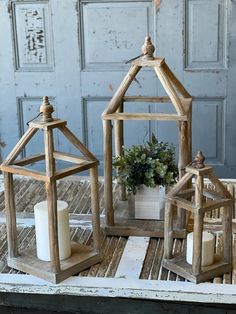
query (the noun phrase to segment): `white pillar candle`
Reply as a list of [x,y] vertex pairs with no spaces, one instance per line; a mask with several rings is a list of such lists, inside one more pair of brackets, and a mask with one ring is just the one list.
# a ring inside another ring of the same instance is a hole
[[[34,206],[35,227],[36,233],[36,237],[37,257],[41,260],[46,261],[50,261],[49,233],[48,226],[48,209],[47,200],[42,202],[38,203]],[[57,201],[58,230],[59,256],[60,260],[66,259],[71,256],[70,230],[69,229],[69,219],[68,204],[63,201]]]
[[[207,266],[213,264],[214,260],[214,235],[208,232],[203,232],[202,237],[202,256],[201,265],[203,266]],[[192,264],[193,250],[193,232],[187,235],[187,244],[186,259],[188,264]]]

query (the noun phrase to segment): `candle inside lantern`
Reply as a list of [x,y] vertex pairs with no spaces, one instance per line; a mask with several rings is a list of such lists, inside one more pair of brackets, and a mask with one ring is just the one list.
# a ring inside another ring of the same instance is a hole
[[[37,257],[41,260],[46,261],[50,261],[50,254],[48,222],[48,209],[47,200],[42,202],[38,203],[34,206],[35,225],[36,233],[36,237]],[[69,219],[68,204],[63,201],[57,201],[58,238],[59,246],[59,259],[62,260],[67,258],[71,256],[70,232],[69,227]]]
[[[201,266],[207,266],[213,264],[214,260],[214,235],[208,232],[203,232],[202,237],[202,255]],[[188,264],[192,264],[193,250],[193,232],[187,235],[187,244],[186,259]]]

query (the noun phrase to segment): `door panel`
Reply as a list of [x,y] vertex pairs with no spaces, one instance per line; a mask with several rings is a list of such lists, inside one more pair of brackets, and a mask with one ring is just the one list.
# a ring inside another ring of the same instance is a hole
[[227,35],[227,19],[226,2],[219,0],[190,0],[186,2],[186,60],[186,64],[185,65],[187,69],[224,69],[227,65],[226,55]]
[[212,99],[208,98],[206,99],[195,99],[193,107],[193,141],[195,149],[199,148],[204,152],[207,157],[208,161],[212,164],[222,164],[224,160],[224,156],[225,138],[223,131],[225,128],[224,124],[225,122],[225,106],[226,104],[225,99],[214,98]]
[[13,9],[12,14],[13,17],[12,22],[12,26],[14,41],[15,63],[16,71],[52,71],[54,67],[52,37],[52,26],[50,13],[49,2],[42,2],[40,3],[15,3],[12,8]]
[[94,71],[98,70],[105,71],[127,69],[123,61],[127,60],[127,58],[137,55],[140,50],[140,44],[148,33],[154,34],[153,6],[151,1],[101,1],[82,0],[79,7],[80,29],[81,43],[82,69],[86,71],[90,70]]

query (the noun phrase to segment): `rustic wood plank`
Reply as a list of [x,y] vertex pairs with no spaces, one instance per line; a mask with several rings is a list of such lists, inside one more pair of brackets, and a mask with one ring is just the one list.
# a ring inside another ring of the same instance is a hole
[[67,153],[56,151],[53,152],[53,157],[56,159],[60,160],[74,163],[84,165],[82,164],[87,164],[88,160],[88,158],[84,157],[79,157],[75,155]]
[[45,154],[39,154],[32,156],[23,158],[19,160],[14,161],[14,165],[23,166],[37,162],[45,159]]
[[203,196],[202,198],[203,192],[203,176],[199,175],[198,175],[195,180],[196,180],[195,185],[195,204],[196,208],[201,208],[203,204]]
[[209,201],[205,204],[204,205],[202,209],[201,210],[203,213],[207,211],[215,209],[219,207],[232,206],[233,204],[233,203],[232,199],[222,199],[221,201],[217,200],[218,201],[211,200],[213,201]]
[[224,209],[222,219],[222,234],[223,232],[222,239],[222,247],[223,245],[222,254],[223,260],[229,263],[230,264],[232,264],[232,212],[233,206],[225,206]]
[[80,172],[90,169],[93,165],[97,164],[97,161],[88,161],[83,163],[85,164],[83,165],[77,165],[69,167],[68,168],[57,171],[55,173],[53,177],[54,180],[58,180],[77,173]]
[[234,183],[234,195],[235,199],[234,204],[234,210],[233,217],[236,218],[236,186]]
[[78,189],[75,189],[75,194],[73,199],[71,199],[70,207],[74,214],[75,213],[79,213],[83,214],[87,213],[88,206],[89,208],[90,206],[90,200],[89,196],[91,195],[90,187],[88,183],[88,182],[84,181],[82,186]]
[[149,243],[149,238],[145,237],[129,237],[128,241],[127,242],[121,259],[115,275],[115,278],[139,278],[143,265],[144,258],[145,258]]
[[[23,211],[23,208],[25,208],[25,204],[27,201],[29,196],[30,197],[32,198],[32,189],[33,185],[35,189],[35,185],[33,183],[32,185],[32,180],[26,179],[27,180],[20,180],[14,179],[15,198],[15,202],[17,211]],[[15,189],[15,184],[18,180],[19,181],[21,182],[21,186],[18,186],[18,189]],[[35,183],[36,181],[33,180]],[[38,182],[40,182],[39,180]]]
[[112,182],[112,128],[111,121],[103,121],[104,144],[104,199],[106,214],[106,221],[107,225],[112,226],[114,225],[114,216],[113,203]]
[[13,175],[10,173],[4,173],[4,177],[5,199],[6,216],[7,220],[7,229],[8,249],[8,253],[9,257],[16,257],[18,254],[17,230],[16,223],[16,212],[15,203],[14,188]]
[[193,252],[194,252],[192,260],[192,270],[194,275],[196,276],[200,274],[201,272],[202,251],[202,241],[203,221],[203,215],[197,212],[194,215],[194,222],[193,241]]
[[223,276],[223,284],[231,284],[232,281],[231,272],[227,272],[229,273],[225,273]]
[[222,261],[215,262],[215,263],[209,266],[204,267],[204,271],[200,273],[197,275],[193,274],[192,267],[192,266],[187,263],[185,259],[185,256],[179,256],[170,260],[163,260],[163,266],[168,268],[170,270],[177,273],[188,280],[189,280],[195,283],[199,283],[205,281],[206,281],[212,278],[231,271],[231,266],[228,264]]
[[188,128],[188,121],[180,121],[179,124],[179,157],[178,166],[180,178],[182,178],[185,172],[185,167],[190,163],[192,158],[191,157],[189,153],[189,141],[192,139],[190,138],[189,140]]
[[[214,200],[222,200],[223,198],[223,196],[216,191],[215,190],[211,190],[207,188],[204,188],[203,191],[203,195],[208,198]],[[218,217],[213,217],[216,218]]]
[[91,196],[92,216],[93,233],[94,243],[94,247],[97,252],[100,252],[101,248],[101,244],[100,239],[101,235],[100,224],[100,219],[99,200],[98,181],[98,170],[96,165],[95,167],[91,168],[90,171],[90,176],[91,192]]
[[122,82],[116,91],[109,104],[107,108],[103,113],[102,118],[104,114],[108,114],[113,113],[117,110],[120,104],[120,102],[128,89],[133,80],[141,68],[141,66],[134,64],[132,64],[131,67],[128,72],[124,78]]
[[177,114],[181,116],[182,115],[183,117],[186,113],[182,104],[172,84],[169,80],[167,76],[165,74],[162,68],[163,67],[154,67],[155,71],[161,83],[167,94],[170,98],[176,110]]
[[212,174],[214,173],[208,173],[207,175],[209,179],[216,188],[218,191],[222,192],[225,197],[231,199],[233,199],[233,197],[229,191],[227,191],[227,190],[224,186],[222,182],[214,175]]
[[142,58],[132,61],[134,62],[131,63],[137,66],[146,67],[146,66],[149,67],[157,67],[161,66],[164,62],[165,59],[163,58],[158,57],[154,57],[153,60],[142,59]]
[[70,180],[59,180],[57,183],[57,185],[58,199],[63,200],[64,200],[68,203],[68,207],[69,213],[75,212],[73,211],[72,202],[76,194],[79,193],[82,183],[80,182],[76,183]]
[[82,144],[80,140],[65,126],[63,126],[59,128],[59,129],[65,136],[69,141],[70,142],[85,156],[90,160],[92,161],[96,161],[97,160],[95,156],[86,148],[84,144]]
[[140,279],[148,279],[149,277],[150,272],[153,264],[153,262],[155,255],[155,251],[158,244],[158,239],[152,238],[150,238],[149,245],[147,251],[147,253],[144,260],[142,270],[140,275]]
[[169,67],[166,63],[167,62],[163,62],[162,67],[164,72],[169,78],[171,82],[175,87],[181,94],[183,97],[187,98],[191,98],[191,96],[181,83],[177,78],[173,72],[171,71]]
[[176,196],[168,196],[167,194],[167,200],[172,204],[177,207],[182,208],[191,212],[195,212],[196,208],[194,203],[191,201],[186,200],[178,197]]
[[236,283],[236,236],[233,232],[232,246],[233,244],[233,263],[232,278],[232,284],[235,285]]
[[[77,230],[77,232],[75,234],[74,239],[76,238],[77,239],[76,242],[77,243],[85,244],[91,247],[92,234],[92,230],[90,230],[79,227]],[[89,265],[87,268],[81,271],[77,274],[73,274],[76,276],[87,276],[89,271]]]
[[37,131],[37,129],[30,127],[21,138],[13,149],[10,153],[5,159],[2,164],[3,165],[8,165],[12,163],[22,151],[24,148],[28,143]]
[[[24,201],[21,199],[17,200],[17,211],[20,212],[33,212],[34,208],[34,205],[39,202],[44,201],[46,198],[45,183],[43,182],[38,181],[34,181],[34,184],[31,184],[25,193],[25,195],[22,195],[22,199],[24,196]],[[33,197],[32,199],[32,195],[36,195]]]
[[[29,237],[29,236],[33,234],[32,232],[34,231],[33,228],[17,228],[17,232],[18,246],[19,250],[23,250],[26,245],[26,242]],[[4,260],[5,265],[2,269],[1,272],[5,273],[9,273],[13,270],[7,265],[7,249],[2,258],[3,262]]]
[[[117,120],[114,123],[114,134],[115,152],[116,156],[120,156],[123,155],[124,137],[124,126],[123,121]],[[126,192],[125,185],[120,183],[118,188],[119,190],[119,199],[122,200],[126,200]],[[122,101],[121,103],[118,109],[117,108],[117,113],[122,113],[124,110],[124,105]],[[117,176],[119,179],[119,169],[117,169]]]
[[61,126],[65,126],[67,123],[67,122],[63,120],[57,119],[54,118],[53,121],[45,123],[44,121],[33,121],[29,123],[29,126],[34,128],[44,130],[46,131],[50,129],[57,128]]
[[207,284],[198,285],[191,283],[186,284],[185,282],[158,282],[150,280],[142,280],[138,279],[130,281],[127,281],[123,279],[105,278],[87,278],[72,277],[65,282],[60,284],[60,290],[58,286],[50,283],[46,285],[44,281],[38,279],[33,276],[25,275],[12,275],[9,280],[9,275],[3,275],[0,280],[1,288],[1,292],[9,293],[13,290],[26,294],[32,294],[35,290],[38,294],[57,295],[68,295],[68,288],[70,294],[76,296],[84,296],[93,297],[98,295],[103,297],[130,298],[136,297],[140,299],[168,301],[195,302],[204,304],[208,303],[221,304],[227,304],[231,305],[236,303],[235,291],[235,287],[231,285],[217,285],[217,293],[215,285]]
[[[182,248],[183,240],[178,239],[174,239],[173,246],[172,256],[176,256],[176,255],[181,253],[182,252]],[[177,278],[177,274],[174,273],[170,271],[169,273],[168,280],[173,281],[175,281]]]
[[164,258],[170,259],[171,258],[172,258],[173,237],[173,217],[175,208],[174,207],[170,202],[166,202],[165,208],[165,212],[164,231]]
[[[159,269],[158,277],[155,279],[162,280],[167,280],[168,276],[168,270],[164,267],[163,266],[163,262],[162,264],[163,259],[164,247],[164,240],[161,239],[160,241],[161,247],[160,257],[161,259],[161,267]],[[162,247],[163,245],[163,249]]]
[[[47,196],[48,214],[48,219],[49,239],[50,255],[52,272],[57,274],[61,271],[60,264],[59,254],[58,231],[57,205],[57,188],[56,183],[57,182],[53,181],[46,184],[45,185],[46,192]],[[50,128],[50,130],[44,131],[45,158],[46,169],[46,173],[47,177],[53,177],[55,174],[55,160],[53,156],[54,148],[53,136],[53,132]]]
[[[171,101],[170,97],[166,96],[159,97],[153,96],[141,96],[137,95],[135,96],[124,96],[123,99],[124,102],[146,102],[151,103],[149,102],[158,103],[171,103]],[[182,103],[183,104],[187,104],[191,103],[192,99],[193,98],[187,98],[179,97],[179,98]]]
[[[79,273],[79,276],[85,276],[92,277],[96,277],[101,263],[100,261],[99,263],[97,263],[93,265],[88,269]],[[103,231],[101,237],[101,243],[102,253],[104,256],[104,252],[105,244],[107,239],[105,234]],[[91,236],[92,238],[92,235]]]
[[[164,225],[163,221],[153,220],[143,221],[145,220],[124,220],[122,224],[118,222],[113,226],[105,226],[105,230],[107,234],[107,235],[120,236],[137,236],[146,237],[144,236],[151,237],[164,237]],[[186,236],[186,232],[187,231],[183,230],[174,229],[173,232],[173,237],[178,238],[183,238]]]
[[169,193],[168,191],[167,197],[172,196],[180,192],[184,187],[192,178],[193,175],[189,173],[187,173],[178,181],[178,185],[173,187],[170,191]]
[[22,252],[17,258],[12,258],[8,261],[10,266],[24,271],[28,273],[31,273],[36,276],[51,282],[54,283],[58,283],[62,281],[72,275],[73,273],[78,272],[88,266],[88,267],[100,260],[100,256],[89,248],[81,244],[72,244],[72,253],[71,257],[60,262],[62,266],[60,273],[55,273],[51,272],[50,267],[50,262],[39,261],[36,256],[36,252],[30,250]]
[[[187,113],[187,121],[179,121],[178,126],[179,124],[179,157],[178,166],[179,174],[179,178],[182,178],[184,176],[186,167],[192,160],[192,126],[191,128],[192,122],[192,103],[191,101],[188,103],[183,103],[184,108]],[[186,228],[186,223],[188,222],[186,218],[190,214],[185,212],[187,211],[181,208],[177,208],[177,224],[180,229]],[[192,186],[192,182],[190,181],[189,180],[186,187],[190,188]]]
[[144,120],[157,121],[155,120],[162,121],[185,121],[187,120],[187,116],[183,114],[183,115],[172,114],[160,113],[130,113],[124,112],[126,113],[117,113],[107,114],[103,115],[103,119],[106,120]]
[[104,253],[103,258],[101,262],[97,273],[97,277],[105,277],[110,264],[110,262],[114,253],[114,251],[117,245],[118,241],[118,237],[110,237],[109,241],[107,243],[105,254]]
[[121,259],[122,256],[126,245],[127,239],[124,237],[119,237],[117,245],[114,251],[109,265],[106,273],[106,277],[114,277]]
[[232,218],[235,218],[235,197],[234,184],[228,183],[226,186],[226,188],[233,197],[234,199],[234,204],[232,214]]
[[49,182],[49,178],[46,177],[45,174],[39,171],[34,170],[30,169],[30,170],[26,168],[18,166],[13,165],[9,166],[2,165],[1,168],[2,171],[9,172],[9,173],[21,175],[35,178],[37,180],[41,180],[47,182]]
[[199,175],[205,175],[203,176],[207,175],[208,176],[211,172],[212,174],[213,168],[210,166],[205,166],[205,167],[198,169],[200,168],[195,168],[191,166],[187,166],[186,168],[186,172],[190,173],[190,174],[198,176]]
[[161,268],[163,256],[164,250],[164,240],[160,238],[158,239],[157,240],[157,244],[154,255],[152,266],[150,272],[149,279],[152,280],[156,280],[160,278],[161,278],[162,274],[162,266]]

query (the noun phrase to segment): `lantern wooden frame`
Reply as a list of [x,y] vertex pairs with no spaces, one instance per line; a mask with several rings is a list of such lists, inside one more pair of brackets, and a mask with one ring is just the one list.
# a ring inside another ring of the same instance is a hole
[[[232,196],[229,192],[214,174],[212,167],[207,166],[199,169],[190,166],[186,168],[186,173],[173,189],[166,195],[165,220],[164,249],[164,254],[163,267],[168,269],[192,282],[199,283],[213,278],[219,276],[232,270],[232,213],[234,205],[234,201]],[[205,267],[201,267],[202,253],[202,236],[204,221],[204,215],[207,211],[211,211],[219,207],[223,208],[222,221],[222,228],[223,232],[222,239],[222,257],[215,255],[213,264]],[[176,256],[172,256],[173,238],[173,216],[176,206],[180,206],[185,210],[193,213],[194,217],[193,244],[193,256],[192,265],[188,264],[186,260],[186,251]],[[210,190],[204,187],[204,175],[208,178],[215,188],[215,190]],[[195,176],[195,188],[186,188],[192,181]]]
[[[66,126],[66,121],[56,119],[52,119],[51,114],[53,110],[52,106],[48,103],[48,98],[44,97],[44,102],[40,109],[43,114],[43,119],[29,123],[29,128],[12,151],[0,167],[4,175],[5,201],[7,224],[8,250],[8,265],[19,270],[39,277],[54,283],[57,283],[78,272],[95,264],[101,260],[100,229],[100,223],[98,181],[98,161],[94,156]],[[59,257],[59,253],[57,219],[57,192],[56,181],[63,178],[80,172],[88,169],[90,173],[91,185],[92,223],[93,229],[93,247],[88,246],[71,242],[71,257],[60,261]],[[44,181],[47,195],[48,209],[48,215],[50,254],[51,262],[42,261],[37,258],[36,249],[18,252],[17,239],[16,210],[15,206],[14,193],[13,174],[19,174],[25,176],[31,177],[37,180]],[[30,140],[38,130],[42,130],[44,134],[45,153],[17,160],[16,159]],[[65,136],[83,155],[83,157],[78,157],[73,155],[60,152],[54,150],[53,137],[53,130],[58,128]],[[29,169],[23,166],[28,165],[45,159],[46,167],[45,173]],[[75,163],[69,168],[57,171],[55,165],[55,159]]]
[[[191,162],[192,158],[192,98],[167,65],[164,58],[155,58],[152,53],[155,49],[151,43],[150,38],[146,38],[143,48],[144,55],[141,59],[133,61],[131,67],[110,102],[107,108],[102,115],[103,122],[104,144],[104,190],[106,217],[106,224],[105,229],[107,234],[126,236],[132,235],[137,236],[147,236],[164,237],[164,224],[163,220],[145,220],[125,218],[121,201],[119,207],[114,210],[113,203],[112,164],[112,121],[114,121],[114,131],[115,153],[117,156],[122,154],[122,147],[124,144],[123,120],[130,120],[169,121],[176,121],[179,127],[179,160],[178,165],[180,178],[184,173],[185,166]],[[124,96],[127,90],[139,71],[144,67],[153,68],[157,76],[168,96],[167,97]],[[126,102],[133,102],[131,101],[158,103],[172,103],[177,114],[151,113],[128,113],[124,112],[124,106]],[[185,227],[185,212],[179,207],[176,222],[176,229],[174,232],[175,237],[182,238],[186,236]],[[125,188],[121,186],[119,194],[120,200],[126,200]],[[127,211],[127,204],[125,210]]]

